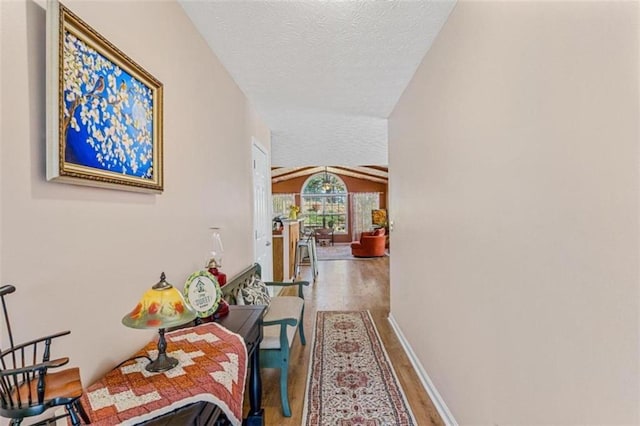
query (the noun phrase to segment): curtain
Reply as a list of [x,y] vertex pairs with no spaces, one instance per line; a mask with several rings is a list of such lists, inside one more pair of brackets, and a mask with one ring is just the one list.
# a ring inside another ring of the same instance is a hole
[[274,217],[288,216],[289,212],[289,207],[295,204],[295,193],[272,193],[273,209],[273,213]]
[[359,193],[351,193],[351,226],[352,240],[358,240],[361,232],[372,229],[372,210],[379,208],[379,193],[375,192],[363,192]]

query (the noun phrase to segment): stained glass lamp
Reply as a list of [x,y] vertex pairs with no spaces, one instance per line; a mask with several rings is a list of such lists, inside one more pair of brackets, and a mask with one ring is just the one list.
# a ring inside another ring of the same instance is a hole
[[166,351],[165,329],[182,325],[194,320],[196,316],[196,312],[190,305],[186,303],[181,293],[166,281],[165,272],[161,273],[160,280],[150,290],[146,291],[134,309],[122,318],[122,322],[125,326],[138,329],[156,328],[159,330],[158,357],[145,367],[148,372],[162,372],[175,367],[178,363],[177,359],[167,356]]

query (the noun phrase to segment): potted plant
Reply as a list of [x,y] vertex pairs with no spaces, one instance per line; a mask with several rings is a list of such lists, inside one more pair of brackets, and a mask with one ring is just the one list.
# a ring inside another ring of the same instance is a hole
[[289,208],[289,219],[293,220],[297,219],[298,214],[300,210],[300,208],[296,205],[291,205]]

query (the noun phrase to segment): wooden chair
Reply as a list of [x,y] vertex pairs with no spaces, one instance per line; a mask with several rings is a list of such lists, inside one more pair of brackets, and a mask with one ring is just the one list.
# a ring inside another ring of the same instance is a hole
[[52,340],[58,337],[70,334],[69,330],[16,345],[14,343],[9,318],[5,301],[5,296],[14,292],[16,287],[10,285],[0,286],[0,295],[6,328],[9,339],[10,348],[0,351],[0,416],[12,419],[10,425],[19,425],[24,418],[38,415],[53,407],[62,406],[66,408],[67,414],[48,419],[48,421],[68,416],[73,425],[81,425],[79,416],[87,425],[90,421],[79,400],[83,391],[78,368],[70,368],[55,372],[51,371],[65,365],[69,362],[69,358],[60,358],[50,361],[50,352]]
[[330,244],[332,247],[334,244],[334,231],[332,227],[327,228],[323,227],[324,228],[319,228],[315,230],[315,236],[316,240],[321,246],[325,246]]

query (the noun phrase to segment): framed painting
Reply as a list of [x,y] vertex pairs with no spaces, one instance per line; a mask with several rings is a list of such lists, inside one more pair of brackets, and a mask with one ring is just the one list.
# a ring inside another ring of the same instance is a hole
[[47,180],[144,192],[163,192],[163,135],[162,118],[163,86],[160,82],[78,17],[56,0],[48,0],[47,8]]
[[379,227],[386,227],[387,225],[387,213],[386,209],[373,209],[372,212],[372,225]]

